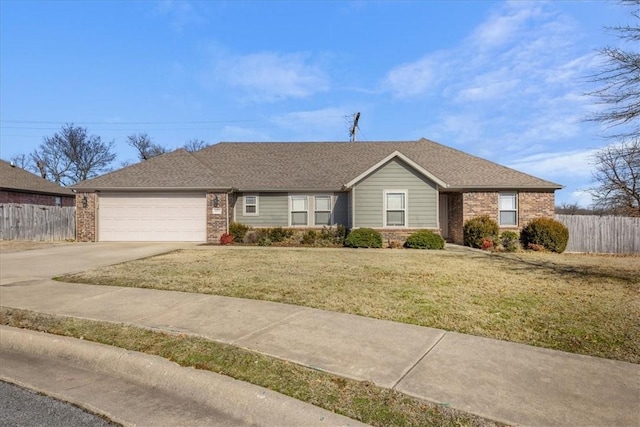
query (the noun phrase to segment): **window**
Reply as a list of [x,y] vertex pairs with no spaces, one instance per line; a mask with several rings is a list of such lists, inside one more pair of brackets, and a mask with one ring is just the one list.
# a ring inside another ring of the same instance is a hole
[[291,203],[291,226],[304,226],[308,225],[308,203],[307,196],[303,195],[290,195]]
[[517,193],[513,192],[509,193],[499,193],[499,226],[517,226]]
[[331,196],[314,196],[314,225],[331,225]]
[[55,200],[55,206],[62,206],[62,201],[61,197],[57,197],[56,195]]
[[387,190],[385,193],[385,198],[384,202],[385,206],[385,226],[390,227],[402,227],[406,226],[406,191],[400,190]]
[[258,214],[258,196],[256,195],[245,195],[244,202],[244,215],[249,216],[257,216]]

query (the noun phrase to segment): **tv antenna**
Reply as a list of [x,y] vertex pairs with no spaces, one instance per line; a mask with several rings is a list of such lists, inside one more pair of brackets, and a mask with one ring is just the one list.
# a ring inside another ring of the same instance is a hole
[[357,138],[358,123],[360,116],[360,112],[358,112],[354,114],[353,119],[353,123],[350,129],[349,133],[351,142],[356,142]]

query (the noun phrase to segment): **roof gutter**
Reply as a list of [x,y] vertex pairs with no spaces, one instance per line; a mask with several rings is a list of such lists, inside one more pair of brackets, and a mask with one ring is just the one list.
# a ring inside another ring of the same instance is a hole
[[507,189],[512,190],[558,190],[566,187],[557,184],[545,186],[537,185],[520,185],[482,186],[478,185],[456,186],[452,186],[447,188],[447,190],[452,191],[477,190],[493,191],[498,190],[503,190]]
[[226,187],[152,187],[72,187],[72,190],[78,192],[94,191],[98,192],[107,191],[140,192],[147,191],[161,192],[164,191],[183,192],[206,191],[228,191],[233,189]]

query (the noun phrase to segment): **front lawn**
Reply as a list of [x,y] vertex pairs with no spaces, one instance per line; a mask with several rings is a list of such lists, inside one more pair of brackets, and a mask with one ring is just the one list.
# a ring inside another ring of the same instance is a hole
[[495,254],[467,251],[372,250],[226,247],[199,247],[62,277],[63,281],[204,293],[281,302],[414,324],[595,356],[640,363],[640,258],[586,255],[525,253],[521,254]]

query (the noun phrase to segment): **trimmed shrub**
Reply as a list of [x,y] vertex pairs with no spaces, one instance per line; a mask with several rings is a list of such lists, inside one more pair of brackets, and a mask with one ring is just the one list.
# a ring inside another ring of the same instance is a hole
[[245,235],[245,236],[242,242],[246,244],[254,244],[258,243],[258,242],[262,236],[262,232],[258,230],[249,230]]
[[530,243],[527,245],[527,249],[538,252],[547,252],[546,248],[544,246],[536,244]]
[[346,237],[344,243],[345,246],[355,248],[382,248],[382,237],[380,233],[370,228],[358,228],[360,229],[352,230]]
[[494,248],[495,244],[494,240],[490,238],[485,238],[482,238],[481,247],[482,250],[490,250]]
[[304,245],[314,245],[316,242],[317,236],[317,232],[314,230],[307,230],[307,231],[303,233],[301,243]]
[[500,236],[500,242],[504,250],[508,252],[514,252],[518,250],[519,244],[519,234],[513,231],[503,231]]
[[483,248],[483,239],[490,239],[493,241],[499,235],[499,227],[496,221],[487,215],[483,215],[467,220],[464,225],[464,245],[476,248]]
[[421,230],[411,234],[407,239],[405,243],[405,247],[409,248],[422,249],[444,249],[444,239],[439,235],[429,230]]
[[234,237],[232,234],[228,233],[223,233],[225,234],[222,234],[219,240],[221,245],[229,245],[233,243],[234,241]]
[[234,222],[229,225],[229,232],[233,237],[233,241],[239,243],[243,242],[246,234],[249,229],[249,227],[243,224]]
[[555,219],[544,217],[541,217],[532,219],[522,230],[521,235],[521,239],[525,247],[529,248],[532,244],[541,246],[550,251],[558,253],[562,253],[566,248],[569,237],[569,232],[567,227],[563,224]]
[[272,241],[267,236],[263,236],[257,242],[259,246],[270,246],[272,245]]
[[266,235],[271,242],[276,243],[282,242],[293,236],[294,231],[290,229],[285,229],[281,227],[276,227],[265,230]]
[[345,226],[339,223],[334,230],[332,225],[328,227],[324,226],[320,232],[320,239],[332,244],[343,244],[347,234],[347,230]]

